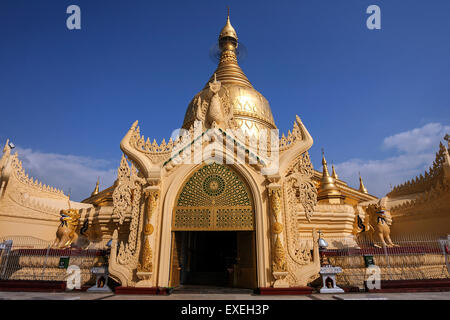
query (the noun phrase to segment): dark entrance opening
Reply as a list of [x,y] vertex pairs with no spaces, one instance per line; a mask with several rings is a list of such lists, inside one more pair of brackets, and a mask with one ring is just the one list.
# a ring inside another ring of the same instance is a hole
[[256,263],[254,237],[254,231],[175,231],[173,239],[175,246],[173,247],[172,260],[171,285],[175,287],[179,285],[198,285],[224,287],[247,288],[256,288]]
[[230,271],[236,263],[237,251],[236,232],[230,231],[219,232],[202,231],[198,232],[185,232],[184,246],[182,242],[181,260],[181,265],[180,284],[212,285],[219,286],[232,286],[231,272]]

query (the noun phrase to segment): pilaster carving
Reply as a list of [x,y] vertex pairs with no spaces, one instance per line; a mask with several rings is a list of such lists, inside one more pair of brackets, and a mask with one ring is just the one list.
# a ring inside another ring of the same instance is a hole
[[[320,268],[317,243],[318,235],[313,227],[312,239],[301,239],[298,234],[298,230],[300,226],[301,215],[304,215],[309,222],[314,213],[314,209],[317,203],[317,190],[314,184],[313,179],[314,172],[308,152],[304,152],[289,168],[283,184],[285,206],[286,236],[286,243],[287,253],[286,260],[289,272],[287,280],[291,286],[301,286],[306,285],[310,278],[318,274]],[[313,248],[313,254],[310,253]]]
[[282,190],[279,184],[272,182],[269,186],[268,191],[270,202],[272,222],[272,273],[276,281],[273,285],[273,287],[287,287],[289,286],[285,279],[287,275],[286,252],[283,243],[283,233],[284,227],[282,221]]
[[133,164],[130,167],[124,155],[123,156],[118,171],[118,177],[117,186],[113,193],[113,214],[119,218],[119,224],[122,225],[125,219],[130,219],[129,235],[127,241],[120,243],[117,254],[116,261],[111,261],[112,265],[111,274],[114,275],[114,264],[123,265],[122,270],[126,270],[127,276],[129,281],[131,277],[132,270],[136,269],[138,261],[141,239],[138,235],[142,228],[144,206],[142,205],[144,201],[143,196],[143,188],[146,183],[145,179],[141,177]]
[[150,238],[154,231],[154,227],[151,223],[151,219],[157,208],[160,195],[160,191],[158,186],[148,186],[144,191],[146,198],[146,212],[145,225],[143,231],[143,236],[144,242],[142,250],[141,261],[138,265],[137,270],[137,277],[143,281],[138,283],[138,286],[150,286],[149,279],[150,281],[153,270],[153,255],[150,243],[151,239]]

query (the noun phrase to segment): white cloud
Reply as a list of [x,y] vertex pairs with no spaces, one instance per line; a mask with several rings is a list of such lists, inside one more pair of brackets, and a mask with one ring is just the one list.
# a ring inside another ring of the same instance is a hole
[[88,197],[93,190],[98,177],[100,177],[100,189],[107,188],[113,184],[117,176],[117,170],[118,164],[109,162],[109,161],[71,155],[66,155],[54,153],[44,153],[30,149],[23,149],[18,146],[17,150],[19,158],[23,163],[23,167],[30,176],[37,179],[43,183],[61,189],[67,194],[70,188],[71,194],[71,200],[80,201]]
[[359,188],[359,178],[358,173],[360,172],[366,187],[370,193],[379,197],[383,196],[390,191],[390,185],[394,186],[404,182],[427,170],[435,157],[434,153],[425,153],[423,154],[417,154],[413,156],[409,155],[402,155],[380,160],[370,160],[352,159],[335,165],[336,170],[340,178],[349,183],[350,187]]
[[420,128],[416,128],[412,130],[399,133],[385,138],[383,142],[383,147],[388,149],[390,148],[394,148],[401,152],[408,153],[418,153],[432,149],[435,149],[438,142],[443,138],[446,133],[450,132],[450,126],[444,126],[439,123],[429,123]]
[[359,188],[359,179],[358,172],[360,172],[366,187],[371,194],[381,197],[390,191],[390,185],[395,186],[413,178],[418,175],[423,174],[431,166],[439,147],[439,143],[446,133],[450,132],[450,126],[445,126],[439,123],[429,123],[420,128],[415,129],[399,133],[385,138],[382,147],[396,149],[399,153],[399,155],[377,160],[351,159],[335,165],[336,170],[340,178],[349,183],[350,187]]

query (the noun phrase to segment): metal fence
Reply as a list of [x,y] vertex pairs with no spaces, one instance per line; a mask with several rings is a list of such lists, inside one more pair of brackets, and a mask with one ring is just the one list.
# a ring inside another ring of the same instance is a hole
[[65,281],[68,276],[67,268],[70,266],[77,266],[80,268],[82,284],[87,284],[95,281],[89,270],[93,267],[102,265],[106,262],[107,256],[105,242],[92,243],[85,249],[78,249],[74,248],[66,249],[54,249],[51,242],[32,237],[16,236],[0,237],[0,280],[24,280]]
[[367,267],[374,265],[379,267],[381,280],[415,280],[438,279],[450,279],[450,259],[449,255],[450,241],[450,236],[443,238],[438,236],[421,234],[422,235],[405,235],[393,238],[394,247],[385,247],[382,243],[373,241],[364,235],[356,238],[340,238],[324,239],[329,243],[329,247],[323,251],[329,263],[342,268],[343,272],[337,275],[337,283],[343,286],[353,286],[362,288],[368,275]]

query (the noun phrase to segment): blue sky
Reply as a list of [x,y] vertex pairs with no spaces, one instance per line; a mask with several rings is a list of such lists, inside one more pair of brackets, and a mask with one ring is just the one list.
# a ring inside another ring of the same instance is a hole
[[[231,6],[231,21],[249,54],[240,65],[255,88],[269,100],[276,123],[281,132],[288,132],[298,114],[314,138],[314,144],[310,152],[315,167],[321,171],[321,148],[325,149],[327,160],[335,164],[339,175],[355,188],[359,170],[370,192],[381,197],[394,185],[423,172],[432,162],[439,143],[450,127],[450,18],[450,0],[418,0],[374,1],[357,0],[259,1],[73,1],[54,0],[37,1],[1,0],[0,5],[0,107],[1,111],[0,142],[10,138],[16,145],[27,171],[44,182],[67,190],[71,188],[74,199],[81,200],[90,194],[99,175],[102,188],[112,184],[121,155],[119,141],[137,118],[143,134],[160,141],[181,125],[188,102],[204,85],[217,66],[207,56],[225,22],[227,5]],[[71,3],[81,7],[81,30],[68,30],[66,9]],[[366,9],[371,3],[381,7],[381,30],[368,30]]]

